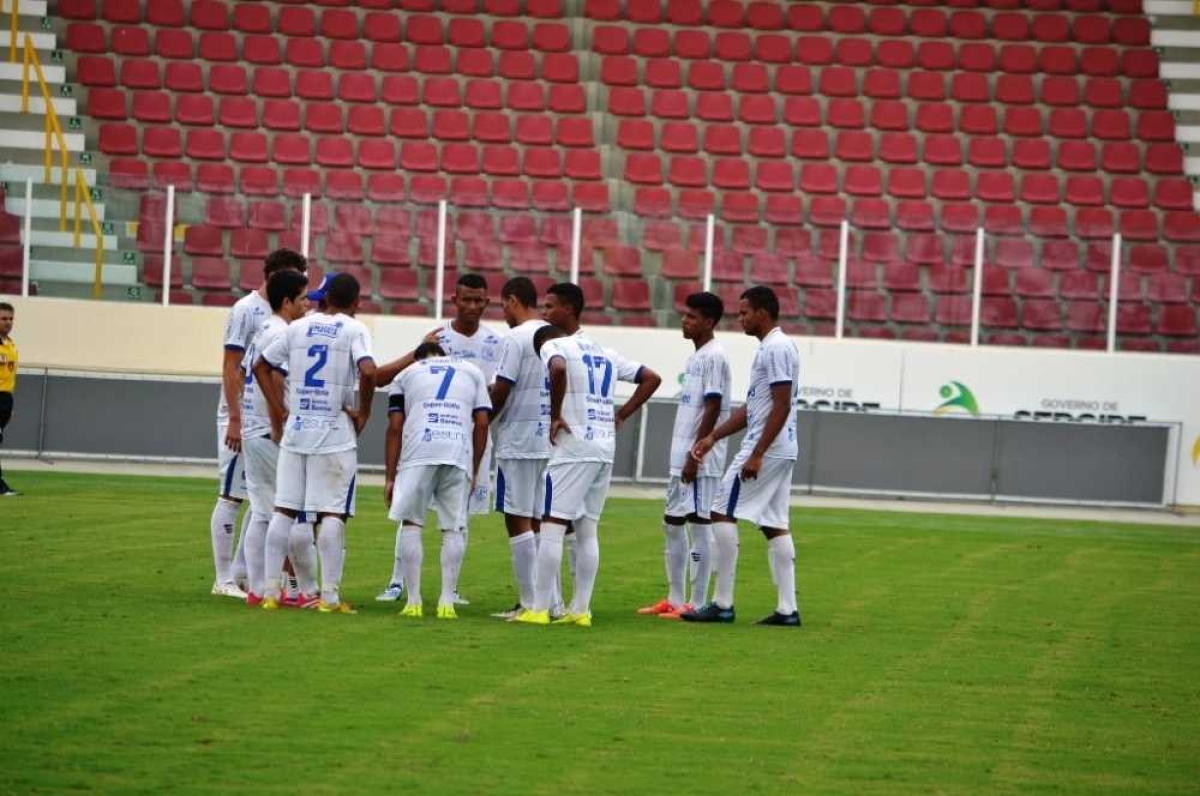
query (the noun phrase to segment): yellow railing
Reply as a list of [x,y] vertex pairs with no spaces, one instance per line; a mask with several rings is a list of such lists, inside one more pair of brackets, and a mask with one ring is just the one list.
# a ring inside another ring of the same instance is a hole
[[[52,185],[54,162],[57,153],[59,162],[60,199],[59,230],[65,232],[68,228],[68,183],[73,179],[75,186],[72,221],[74,226],[73,246],[79,248],[81,243],[82,209],[86,206],[96,242],[95,265],[93,292],[97,298],[102,295],[103,235],[102,228],[92,201],[90,188],[86,183],[82,170],[76,168],[70,173],[69,153],[45,75],[30,35],[26,33],[23,38],[23,56],[21,113],[29,113],[31,73],[35,77],[44,104],[45,114],[45,141],[43,154],[44,182]],[[16,62],[18,0],[10,0],[10,61]]]

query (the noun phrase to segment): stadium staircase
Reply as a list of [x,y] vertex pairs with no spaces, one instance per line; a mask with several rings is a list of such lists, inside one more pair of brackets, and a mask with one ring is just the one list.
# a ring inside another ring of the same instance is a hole
[[[975,228],[987,230],[982,315],[985,343],[1102,348],[1112,233],[1124,236],[1118,328],[1120,349],[1199,353],[1200,232],[1193,182],[1200,170],[1200,101],[1200,24],[1187,1],[1141,0],[925,0],[907,3],[564,0],[346,0],[223,3],[216,0],[58,0],[44,31],[37,2],[22,2],[22,27],[44,34],[38,51],[78,102],[78,152],[92,157],[113,241],[105,285],[162,290],[163,189],[172,183],[180,193],[172,301],[224,305],[258,282],[260,254],[277,245],[299,246],[299,196],[314,193],[313,250],[324,266],[355,272],[369,286],[373,311],[429,315],[438,199],[452,202],[448,245],[454,268],[529,274],[542,284],[565,276],[570,249],[570,207],[584,208],[582,271],[594,323],[669,324],[680,298],[698,285],[706,214],[716,213],[715,290],[730,300],[750,281],[776,285],[790,332],[831,334],[839,223],[852,221],[847,303],[848,336],[962,342],[969,326]],[[45,290],[64,291],[68,252],[35,238],[36,278]],[[40,162],[40,147],[7,146],[0,159],[12,161],[7,210],[20,210],[11,184]],[[4,129],[40,130],[35,121],[4,112]]]

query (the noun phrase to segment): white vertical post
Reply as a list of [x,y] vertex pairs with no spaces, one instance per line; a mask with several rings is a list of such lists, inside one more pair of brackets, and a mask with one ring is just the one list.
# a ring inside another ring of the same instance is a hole
[[840,340],[844,335],[847,271],[848,257],[848,245],[849,225],[847,221],[843,220],[840,227],[837,297],[836,310],[836,322],[835,337]]
[[445,269],[447,210],[447,203],[444,199],[439,201],[438,208],[438,217],[437,232],[438,236],[436,254],[435,291],[435,320],[440,322],[443,318],[443,304]]
[[163,286],[162,305],[165,307],[170,305],[170,297],[172,264],[174,204],[175,198],[175,185],[170,183],[167,187],[167,196],[164,221],[163,266]]
[[705,243],[705,252],[703,278],[703,290],[711,293],[714,255],[715,219],[713,213],[708,213],[706,220]]
[[305,192],[302,198],[302,207],[301,254],[307,258],[309,254],[310,248],[311,212],[311,193]]
[[31,265],[32,205],[32,178],[27,178],[25,182],[25,201],[23,235],[23,263],[21,293],[22,297],[28,297],[29,291]]
[[1113,235],[1109,299],[1107,334],[1107,351],[1112,354],[1116,349],[1116,338],[1117,316],[1119,297],[1119,286],[1122,238],[1118,231]]
[[974,274],[973,287],[970,346],[978,346],[979,337],[983,273],[984,249],[984,232],[983,228],[977,228],[975,244]]
[[578,284],[579,278],[581,259],[582,221],[582,209],[578,207],[573,209],[572,220],[572,243],[570,269],[570,281],[575,284]]

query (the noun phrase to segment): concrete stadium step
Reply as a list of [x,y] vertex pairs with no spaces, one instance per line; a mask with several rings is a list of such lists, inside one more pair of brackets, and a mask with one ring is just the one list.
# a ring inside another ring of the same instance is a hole
[[[60,97],[54,97],[51,102],[57,114],[61,117],[69,117],[77,115],[78,109],[78,103],[74,98]],[[21,99],[20,95],[0,94],[0,113],[21,113]],[[45,113],[45,103],[41,96],[30,96],[28,114],[42,115]]]
[[[45,145],[44,133],[40,131],[18,130],[2,130],[3,138],[3,147],[8,148],[34,150],[43,150]],[[84,135],[79,133],[64,133],[63,138],[69,152],[83,152],[86,148]]]
[[[74,239],[73,232],[69,231],[65,232],[33,229],[31,233],[31,245],[57,248],[74,249]],[[90,224],[84,223],[81,238],[81,247],[87,249],[89,253],[94,251],[95,238],[90,229]],[[106,250],[115,252],[118,248],[118,240],[116,235],[108,234],[102,236],[102,247]]]
[[1193,3],[1189,0],[1145,0],[1143,8],[1144,13],[1149,16],[1191,16]]
[[[58,199],[43,199],[35,198],[33,202],[32,211],[34,218],[51,218],[58,219],[60,206]],[[25,203],[23,195],[19,196],[8,195],[5,202],[5,208],[10,214],[23,217],[25,210]],[[98,220],[103,222],[105,218],[105,208],[103,202],[95,202],[94,205]],[[68,194],[68,213],[72,212],[71,205],[72,197]],[[85,224],[88,223],[85,210]]]
[[[31,258],[30,265],[30,279],[39,281],[43,280],[92,286],[94,279],[94,264],[90,262],[72,262],[59,260]],[[102,267],[102,283],[107,286],[117,286],[126,287],[140,285],[137,265],[115,264],[104,263]]]
[[[38,186],[46,184],[57,186],[61,183],[60,167],[56,165],[51,170],[51,179],[49,184],[44,182],[45,173],[42,164],[26,164],[5,163],[0,165],[0,182],[9,182],[9,193],[23,193],[23,184],[26,179],[33,179],[36,192]],[[89,185],[95,185],[97,177],[96,169],[80,167],[84,177]],[[73,179],[74,169],[68,166],[68,178]]]
[[[16,63],[6,62],[0,64],[0,80],[21,83],[23,74],[23,66],[20,62]],[[42,67],[44,76],[48,84],[62,84],[66,82],[66,70],[64,66],[47,64],[43,63]]]
[[[47,16],[48,10],[48,4],[47,0],[19,0],[17,8],[19,17],[43,17]],[[0,11],[7,13],[11,12],[14,2],[18,2],[18,0],[0,0]]]
[[[21,65],[21,49],[23,45],[25,35],[29,35],[33,41],[34,49],[39,52],[39,57],[45,69],[47,59],[42,54],[51,52],[58,49],[57,36],[53,33],[30,29],[32,23],[25,23],[17,30],[18,42],[18,65]],[[8,36],[8,21],[7,17],[4,21],[4,31],[0,38],[0,44],[5,52],[6,58],[10,40]]]

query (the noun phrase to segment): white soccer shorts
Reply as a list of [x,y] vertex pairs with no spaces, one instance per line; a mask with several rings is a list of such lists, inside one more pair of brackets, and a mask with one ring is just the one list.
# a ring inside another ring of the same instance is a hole
[[497,462],[495,509],[505,514],[528,518],[539,519],[544,505],[544,495],[546,459],[502,459]]
[[720,478],[713,476],[699,476],[690,483],[685,483],[677,476],[671,476],[667,487],[665,515],[671,517],[687,517],[693,514],[706,521],[710,518],[710,508],[720,484]]
[[304,454],[281,449],[278,457],[275,506],[302,512],[353,516],[355,512],[357,461],[357,450],[320,454]]
[[788,530],[789,525],[789,506],[794,460],[771,458],[764,458],[762,467],[757,477],[751,480],[743,480],[740,474],[743,465],[749,455],[748,451],[738,455],[729,466],[720,483],[712,503],[712,513],[719,513],[736,519],[754,523],[760,527]]
[[242,500],[247,499],[247,490],[243,456],[237,452],[231,450],[224,444],[227,430],[227,423],[217,422],[217,444],[219,469],[218,496]]
[[461,530],[466,524],[465,508],[470,484],[466,471],[452,465],[413,465],[399,470],[394,488],[393,499],[389,517],[398,523],[409,522],[424,527],[428,511],[435,510],[438,520],[438,527],[442,530]]
[[242,456],[244,463],[246,486],[252,511],[263,519],[269,520],[275,506],[277,464],[279,456],[279,446],[267,436],[243,440]]
[[561,462],[549,464],[546,469],[544,507],[543,516],[566,521],[572,521],[585,517],[599,522],[608,493],[612,472],[612,464],[599,462]]

